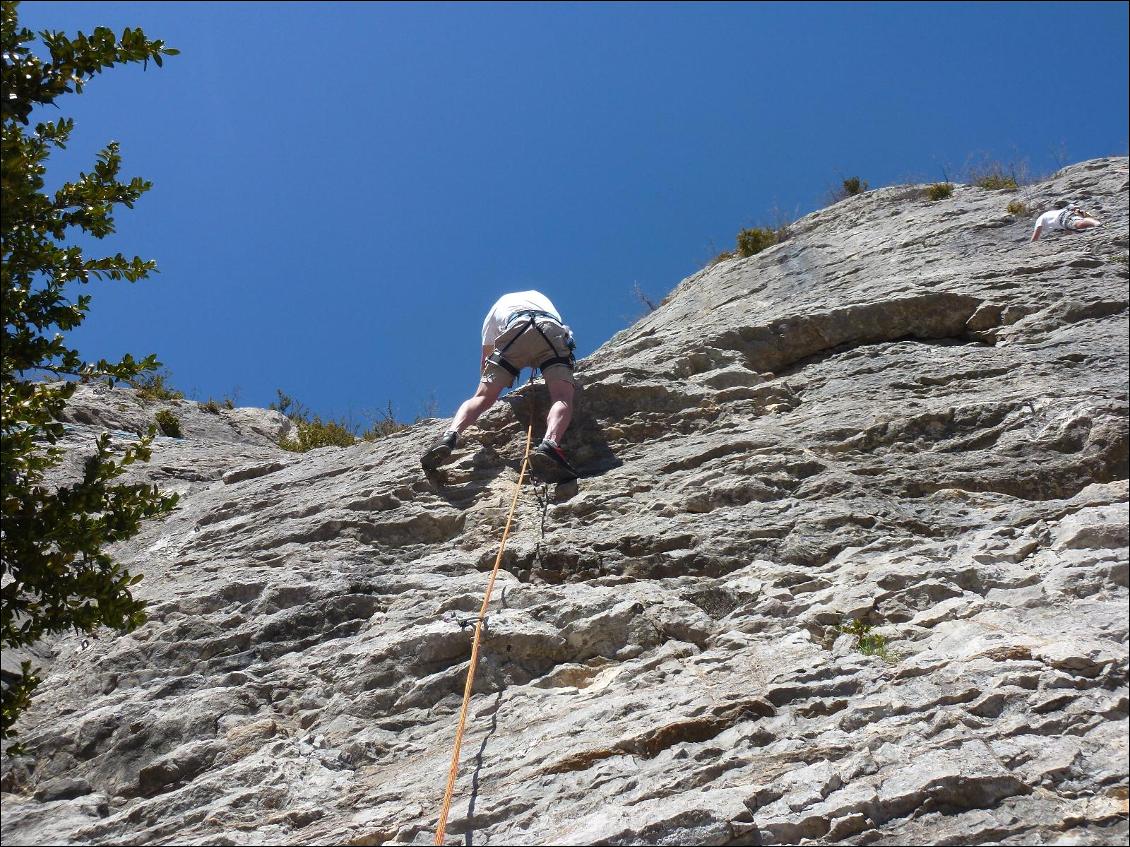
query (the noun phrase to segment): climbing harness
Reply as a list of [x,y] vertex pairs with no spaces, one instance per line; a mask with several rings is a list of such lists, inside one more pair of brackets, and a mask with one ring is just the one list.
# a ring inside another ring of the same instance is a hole
[[[504,552],[518,498],[529,461],[534,417],[531,413],[524,454],[519,476],[515,488],[499,550],[493,566],[477,621],[459,721],[455,739],[453,754],[448,776],[448,780],[434,843],[438,845],[443,844],[447,820],[450,810],[455,782],[457,777],[460,751],[470,701],[481,641],[481,635],[493,588]],[[531,384],[533,379],[531,372]]]
[[544,373],[545,368],[560,364],[573,369],[575,365],[575,344],[571,332],[566,331],[567,356],[560,355],[556,346],[545,334],[537,323],[538,318],[547,318],[558,324],[560,318],[548,312],[533,310],[527,310],[513,313],[508,318],[504,328],[503,335],[508,333],[517,319],[526,317],[527,321],[501,348],[497,349],[488,356],[487,361],[505,370],[515,378],[519,376],[521,369],[517,368],[504,357],[504,353],[523,335],[531,328],[535,329],[555,355],[538,364],[536,368]]
[[1070,204],[1056,216],[1054,225],[1060,229],[1069,232],[1078,232],[1082,231],[1075,226],[1076,222],[1085,219],[1091,214],[1076,204]]
[[1073,218],[1081,217],[1075,209],[1068,207],[1061,212],[1055,219],[1055,224],[1059,229],[1066,230],[1073,230]]

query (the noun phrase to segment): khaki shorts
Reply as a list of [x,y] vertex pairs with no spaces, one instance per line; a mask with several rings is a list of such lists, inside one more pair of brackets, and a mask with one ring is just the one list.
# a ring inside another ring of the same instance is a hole
[[[519,318],[493,342],[496,354],[506,347],[502,357],[516,369],[535,368],[547,360],[556,357],[573,359],[569,344],[570,334],[568,330],[551,319],[536,318],[536,327],[530,325],[529,318]],[[481,382],[488,384],[501,384],[505,387],[511,386],[515,378],[510,372],[488,360],[483,367]],[[562,364],[554,364],[546,367],[542,372],[547,381],[561,380],[576,385],[572,367]]]

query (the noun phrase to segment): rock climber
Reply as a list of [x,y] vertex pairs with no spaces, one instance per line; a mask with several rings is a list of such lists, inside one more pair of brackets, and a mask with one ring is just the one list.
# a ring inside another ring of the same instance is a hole
[[1035,224],[1031,242],[1038,240],[1045,230],[1080,231],[1090,228],[1100,226],[1101,222],[1094,218],[1090,214],[1075,203],[1070,203],[1064,208],[1053,209],[1039,216]]
[[572,417],[576,382],[574,376],[575,359],[572,333],[551,301],[537,290],[506,293],[496,301],[487,314],[482,326],[481,378],[476,393],[461,405],[450,427],[436,443],[422,454],[421,463],[426,471],[432,471],[449,460],[461,434],[496,402],[503,389],[510,387],[523,367],[538,368],[544,376],[551,403],[547,416],[545,437],[531,453],[532,471],[544,480],[560,482],[578,476],[559,445]]

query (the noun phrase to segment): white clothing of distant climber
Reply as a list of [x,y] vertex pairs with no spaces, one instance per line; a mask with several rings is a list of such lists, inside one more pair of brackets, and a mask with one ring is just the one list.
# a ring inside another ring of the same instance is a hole
[[1031,239],[1031,243],[1038,240],[1045,230],[1052,231],[1071,231],[1076,232],[1095,227],[1100,226],[1101,222],[1096,219],[1076,204],[1072,203],[1065,208],[1049,210],[1037,218]]

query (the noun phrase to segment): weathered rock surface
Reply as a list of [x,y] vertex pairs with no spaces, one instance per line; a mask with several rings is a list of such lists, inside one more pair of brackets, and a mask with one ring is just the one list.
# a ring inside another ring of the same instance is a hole
[[[952,198],[930,203],[911,187],[872,190],[801,219],[790,240],[749,259],[725,261],[684,280],[661,307],[583,362],[580,412],[565,445],[586,476],[577,485],[524,492],[489,618],[448,839],[467,844],[1126,843],[1128,734],[1127,159],[1082,162],[1019,194],[1037,212],[1068,196],[1097,211],[1102,229],[1028,242],[1032,222],[1004,211],[1014,195],[959,185]],[[497,548],[531,412],[540,421],[547,399],[539,386],[522,390],[483,419],[441,486],[421,477],[416,459],[439,425],[421,425],[373,443],[296,455],[248,438],[159,439],[147,475],[185,493],[178,512],[122,548],[150,604],[151,622],[131,635],[45,644],[54,657],[21,734],[35,758],[4,763],[3,843],[367,844],[431,842],[444,786],[475,617]],[[73,418],[76,456],[101,423]],[[839,630],[850,618],[872,627],[867,642]]]
[[62,420],[75,425],[85,425],[126,435],[141,435],[152,426],[159,411],[171,412],[179,422],[183,438],[193,441],[251,444],[261,446],[276,446],[281,439],[294,437],[294,426],[286,416],[277,411],[251,408],[229,408],[211,401],[202,404],[188,399],[148,400],[135,390],[118,387],[113,389],[99,383],[78,385]]

